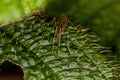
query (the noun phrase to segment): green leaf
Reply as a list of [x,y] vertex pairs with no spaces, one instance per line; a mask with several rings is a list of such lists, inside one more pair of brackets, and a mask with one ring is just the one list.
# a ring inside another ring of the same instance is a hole
[[92,41],[94,41],[93,37],[92,37],[84,31],[84,28],[72,27],[71,26],[73,25],[68,25],[68,26],[63,33],[61,39],[60,48],[58,48],[58,42],[56,38],[55,36],[54,38],[55,32],[55,27],[53,22],[49,22],[47,23],[36,18],[32,17],[30,18],[26,18],[26,19],[23,23],[12,25],[5,26],[1,28],[0,29],[1,36],[0,37],[0,46],[0,53],[1,51],[0,58],[0,62],[2,62],[6,60],[10,61],[18,65],[23,69],[24,75],[24,79],[27,80],[99,80],[97,79],[106,80],[111,80],[113,77],[113,73],[112,69],[105,59],[102,55],[98,54],[99,52],[94,49],[92,45]]

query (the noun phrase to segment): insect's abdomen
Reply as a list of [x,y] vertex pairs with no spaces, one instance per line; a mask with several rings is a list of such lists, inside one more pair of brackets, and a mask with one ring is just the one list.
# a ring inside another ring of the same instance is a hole
[[68,17],[65,15],[61,15],[59,23],[57,27],[57,29],[56,34],[57,38],[61,37],[61,35],[65,28],[68,24]]

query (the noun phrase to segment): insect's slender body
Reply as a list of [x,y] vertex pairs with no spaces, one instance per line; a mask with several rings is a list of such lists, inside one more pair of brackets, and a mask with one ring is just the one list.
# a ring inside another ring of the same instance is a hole
[[59,54],[60,42],[61,36],[65,28],[66,26],[67,28],[68,22],[68,17],[65,15],[61,15],[59,23],[56,27],[56,30],[55,35],[58,41],[58,52]]

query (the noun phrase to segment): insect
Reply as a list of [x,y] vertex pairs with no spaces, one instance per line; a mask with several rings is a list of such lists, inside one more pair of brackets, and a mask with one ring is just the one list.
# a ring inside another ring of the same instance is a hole
[[62,33],[67,25],[68,25],[68,19],[66,15],[61,15],[59,23],[56,28],[56,30],[55,34],[57,38],[60,38],[62,34]]
[[56,30],[55,35],[58,41],[58,52],[59,54],[60,42],[61,36],[65,28],[66,26],[67,28],[68,22],[68,17],[67,16],[63,14],[64,15],[61,15],[59,22],[60,23],[56,26]]

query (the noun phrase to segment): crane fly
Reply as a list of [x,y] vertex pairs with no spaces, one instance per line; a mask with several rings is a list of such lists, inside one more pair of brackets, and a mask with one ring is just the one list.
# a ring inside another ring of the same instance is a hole
[[61,15],[59,23],[56,28],[56,30],[55,34],[58,40],[60,39],[63,32],[65,28],[68,24],[68,19],[66,15]]
[[58,52],[59,54],[60,42],[61,36],[65,28],[66,26],[67,28],[68,22],[68,17],[65,15],[61,15],[59,22],[60,23],[56,26],[56,30],[55,35],[58,41]]

